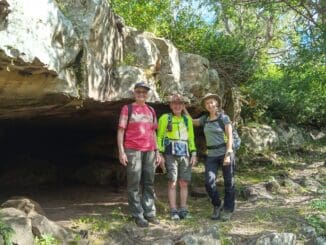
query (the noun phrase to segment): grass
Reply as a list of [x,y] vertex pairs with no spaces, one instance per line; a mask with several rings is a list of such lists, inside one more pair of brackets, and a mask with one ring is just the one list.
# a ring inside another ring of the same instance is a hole
[[[234,219],[228,222],[218,222],[210,220],[212,209],[210,201],[207,197],[195,197],[189,196],[188,203],[188,207],[193,218],[175,222],[170,221],[169,216],[169,209],[167,197],[167,179],[165,174],[157,174],[155,182],[155,187],[159,196],[156,202],[157,214],[163,226],[168,226],[173,233],[178,235],[194,231],[198,231],[217,224],[222,245],[233,244],[231,236],[239,234],[246,236],[270,231],[283,232],[291,232],[295,234],[301,234],[302,225],[312,225],[318,234],[325,235],[326,225],[323,217],[321,216],[326,214],[325,188],[321,188],[320,192],[314,193],[313,199],[309,200],[289,203],[283,202],[282,200],[311,195],[308,191],[298,193],[289,191],[286,186],[280,186],[283,192],[275,191],[273,194],[275,199],[267,201],[265,200],[253,203],[237,198],[242,207],[236,210]],[[250,162],[240,162],[237,167],[236,176],[236,187],[238,190],[245,186],[252,185],[263,182],[282,177],[288,177],[293,175],[295,171],[304,169],[312,163],[324,161],[326,149],[324,145],[314,141],[312,144],[303,145],[300,149],[290,151],[286,150],[277,152],[277,158],[278,165],[268,164],[253,164]],[[127,207],[123,208],[116,206],[110,212],[99,216],[88,216],[82,217],[75,221],[76,223],[86,225],[89,229],[97,234],[102,234],[120,230],[128,223],[132,222]],[[192,182],[192,186],[204,188],[204,165],[200,163],[193,169]],[[223,189],[221,172],[219,169],[218,182],[218,188],[223,197]],[[150,227],[143,232],[152,232]],[[313,152],[313,157],[309,154]]]
[[40,237],[41,238],[36,237],[34,243],[34,245],[57,245],[61,244],[61,242],[53,237],[53,236],[49,234],[45,234]]
[[115,207],[108,213],[102,215],[84,216],[77,219],[72,222],[77,226],[86,226],[87,229],[93,232],[101,233],[105,233],[121,229],[124,225],[130,221],[130,219],[126,211],[122,210],[122,208],[120,207]]

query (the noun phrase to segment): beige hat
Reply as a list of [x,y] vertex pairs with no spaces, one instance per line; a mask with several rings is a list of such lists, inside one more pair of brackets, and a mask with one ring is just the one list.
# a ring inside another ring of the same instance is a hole
[[189,100],[185,97],[177,93],[176,93],[174,94],[173,94],[168,97],[168,101],[169,103],[178,102],[185,103],[189,103]]
[[206,93],[208,94],[205,94],[203,98],[201,100],[201,106],[206,110],[205,106],[204,104],[206,100],[210,98],[214,98],[218,103],[218,108],[221,108],[222,104],[222,101],[219,95],[211,93]]

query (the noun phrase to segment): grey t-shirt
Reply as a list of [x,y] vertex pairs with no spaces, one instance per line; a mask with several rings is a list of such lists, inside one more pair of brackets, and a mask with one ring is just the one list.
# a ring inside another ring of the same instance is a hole
[[[225,133],[223,128],[221,128],[217,120],[217,119],[210,121],[207,115],[204,115],[199,118],[200,125],[205,127],[204,128],[204,133],[206,141],[206,145],[209,146],[216,146],[225,143],[224,137]],[[224,146],[217,149],[208,149],[207,152],[208,156],[220,156],[225,154],[226,150],[226,146]],[[231,122],[229,117],[225,114],[221,114],[220,113],[219,118],[220,116],[225,125],[230,124]]]

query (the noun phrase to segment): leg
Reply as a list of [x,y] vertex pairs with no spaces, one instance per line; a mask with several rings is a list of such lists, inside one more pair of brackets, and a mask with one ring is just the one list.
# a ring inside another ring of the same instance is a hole
[[142,206],[144,210],[144,216],[147,217],[154,217],[156,216],[155,201],[154,185],[155,169],[155,154],[154,150],[149,152],[142,152],[142,158],[143,168],[141,180],[142,184],[143,195],[142,200]]
[[181,208],[185,208],[186,210],[187,206],[188,189],[188,181],[183,180],[179,180],[180,192],[180,206]]
[[223,166],[223,174],[225,189],[224,205],[224,209],[229,211],[232,212],[234,211],[235,203],[235,194],[234,175],[234,166],[235,164],[234,157],[231,157],[231,164],[226,166]]
[[170,210],[171,214],[170,212],[171,219],[176,221],[180,219],[177,210],[176,199],[177,185],[176,185],[178,173],[177,162],[174,156],[172,155],[164,155],[165,159],[167,172],[168,180],[168,195]]
[[141,153],[142,152],[133,150],[127,149],[126,150],[126,154],[128,158],[127,173],[127,182],[128,202],[129,206],[132,216],[136,218],[143,218],[143,209],[140,202],[140,185],[142,168],[141,159]]
[[191,168],[190,164],[189,159],[188,157],[178,157],[178,167],[179,177],[180,197],[180,207],[186,209],[187,209],[188,187],[188,184],[191,180]]
[[191,217],[187,208],[188,188],[188,184],[190,183],[191,179],[191,166],[188,157],[178,157],[179,176],[180,196],[180,204],[179,215],[181,219],[187,218]]
[[176,182],[174,181],[168,181],[168,195],[169,205],[171,210],[173,209],[177,209],[176,202]]
[[221,202],[219,194],[216,187],[216,179],[218,167],[219,163],[224,159],[222,159],[218,157],[207,157],[205,165],[205,184],[206,190],[210,198],[213,205],[217,207],[221,205]]

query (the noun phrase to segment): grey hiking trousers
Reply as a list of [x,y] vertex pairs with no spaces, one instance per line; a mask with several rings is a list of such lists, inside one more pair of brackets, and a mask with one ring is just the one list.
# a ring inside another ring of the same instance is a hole
[[127,172],[127,187],[129,208],[131,213],[133,217],[137,218],[138,217],[142,218],[145,217],[154,217],[156,214],[154,199],[154,188],[155,166],[155,152],[153,151],[144,152],[130,149],[125,150],[128,159]]

